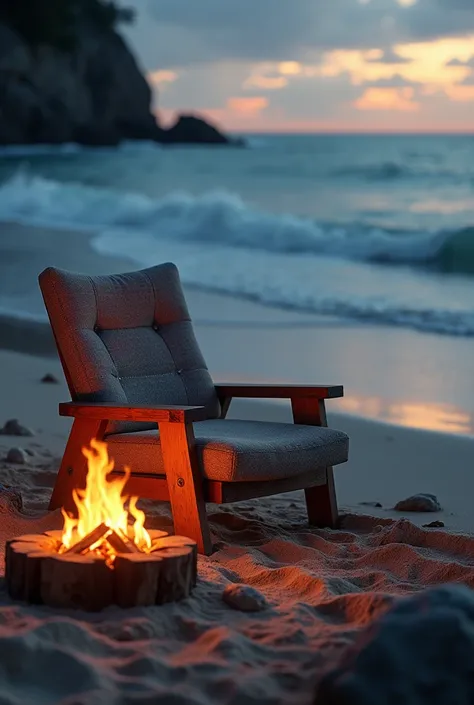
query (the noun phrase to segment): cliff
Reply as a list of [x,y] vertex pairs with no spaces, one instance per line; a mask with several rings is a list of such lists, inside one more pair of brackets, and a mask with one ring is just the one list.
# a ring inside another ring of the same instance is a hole
[[229,139],[209,124],[197,118],[186,116],[178,120],[175,126],[169,130],[162,130],[151,111],[151,91],[132,54],[119,34],[114,30],[85,25],[75,31],[74,48],[67,50],[44,44],[31,44],[5,23],[0,23],[0,145],[74,142],[91,145],[114,145],[123,140],[153,140],[165,143],[232,143]]

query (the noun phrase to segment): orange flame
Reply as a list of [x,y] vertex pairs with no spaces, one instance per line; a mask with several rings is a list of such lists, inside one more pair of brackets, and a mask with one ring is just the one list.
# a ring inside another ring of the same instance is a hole
[[[71,547],[100,525],[104,523],[111,529],[125,533],[139,547],[144,551],[151,546],[151,539],[144,526],[145,514],[136,507],[137,497],[129,497],[123,494],[125,486],[131,474],[129,467],[124,467],[124,475],[112,478],[108,477],[114,468],[114,462],[109,459],[106,443],[91,439],[90,448],[83,448],[82,451],[88,462],[88,470],[85,490],[73,490],[73,497],[77,510],[77,518],[68,514],[63,510],[64,523],[62,539],[63,550]],[[91,547],[90,550],[98,549],[104,542],[104,538]],[[107,552],[113,555],[113,550],[107,543]],[[134,520],[133,524],[129,525],[130,518]]]

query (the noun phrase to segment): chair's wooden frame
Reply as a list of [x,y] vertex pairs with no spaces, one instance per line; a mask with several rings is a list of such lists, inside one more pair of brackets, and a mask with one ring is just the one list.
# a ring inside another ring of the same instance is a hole
[[[203,478],[198,465],[193,428],[193,422],[207,419],[205,407],[149,406],[133,407],[116,404],[69,402],[58,405],[60,415],[75,418],[50,501],[50,509],[64,508],[68,511],[74,511],[72,489],[84,487],[87,469],[86,460],[81,451],[84,446],[88,446],[92,438],[103,440],[109,421],[155,422],[159,430],[165,475],[149,473],[132,472],[126,488],[128,494],[146,498],[170,501],[175,532],[189,536],[197,542],[199,552],[208,555],[213,551],[205,506],[205,502],[228,503],[300,489],[304,489],[310,525],[336,527],[338,514],[332,466],[325,468],[325,482],[321,485],[321,473],[311,473],[276,481],[238,482],[234,483],[210,481]],[[232,399],[236,397],[259,398],[287,398],[291,401],[294,423],[327,427],[325,399],[343,397],[343,386],[216,384],[216,390],[222,408],[221,418],[225,418]]]

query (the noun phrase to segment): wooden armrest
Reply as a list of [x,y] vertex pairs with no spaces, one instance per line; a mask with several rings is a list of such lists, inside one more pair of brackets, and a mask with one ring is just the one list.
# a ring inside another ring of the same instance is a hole
[[219,399],[236,397],[259,398],[287,398],[291,399],[302,398],[314,398],[318,399],[337,398],[343,396],[343,385],[303,385],[253,384],[225,384],[217,383],[215,387]]
[[92,403],[68,402],[59,404],[59,415],[77,418],[82,418],[112,421],[162,422],[179,423],[184,423],[205,420],[208,416],[205,407],[199,406],[159,406],[149,405],[133,406],[111,403]]

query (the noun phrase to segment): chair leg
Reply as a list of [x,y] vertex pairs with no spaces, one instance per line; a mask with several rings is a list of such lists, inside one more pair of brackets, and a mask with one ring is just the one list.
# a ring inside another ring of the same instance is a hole
[[305,489],[305,495],[309,524],[318,527],[323,528],[327,527],[336,529],[338,521],[338,509],[334,481],[333,468],[329,466],[326,470],[326,484]]
[[[326,484],[305,489],[305,495],[309,524],[314,526],[336,528],[338,521],[338,512],[333,471],[333,467],[326,467]],[[291,400],[294,423],[301,424],[327,427],[327,420],[324,400],[320,400],[312,398],[295,398]]]
[[50,511],[61,507],[71,513],[75,508],[72,495],[73,488],[85,488],[87,472],[87,460],[82,452],[82,448],[90,445],[91,439],[102,440],[107,426],[107,421],[83,419],[75,419],[69,437],[56,480],[49,506]]
[[196,541],[199,553],[207,555],[212,554],[212,544],[206,511],[203,487],[203,482],[196,455],[194,434],[192,424],[167,423],[159,423],[160,440],[170,499],[175,533],[187,536]]

